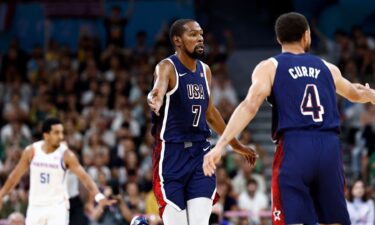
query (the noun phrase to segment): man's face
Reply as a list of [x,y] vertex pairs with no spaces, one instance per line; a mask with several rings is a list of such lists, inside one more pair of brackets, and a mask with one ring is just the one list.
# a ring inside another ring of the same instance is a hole
[[61,124],[56,124],[51,126],[51,129],[49,133],[45,133],[44,135],[45,139],[48,143],[49,144],[55,148],[58,148],[61,142],[64,138],[64,134],[63,125]]
[[189,22],[184,25],[185,30],[182,35],[181,37],[182,43],[181,49],[188,55],[192,58],[195,59],[201,59],[204,55],[203,31],[199,24],[196,22],[191,21],[193,22]]

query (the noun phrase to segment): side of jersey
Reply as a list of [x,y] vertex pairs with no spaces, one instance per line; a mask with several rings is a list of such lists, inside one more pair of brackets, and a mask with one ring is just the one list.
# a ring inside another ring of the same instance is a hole
[[200,141],[204,140],[209,137],[211,133],[208,127],[205,114],[207,110],[209,101],[209,89],[204,65],[201,61],[197,60],[197,67],[195,73],[186,68],[179,60],[175,54],[166,59],[174,65],[176,78],[176,85],[173,89],[166,93],[163,106],[160,110],[160,116],[153,115],[153,133],[156,138],[164,141],[171,142]]
[[29,201],[29,205],[44,206],[55,204],[59,204],[63,202],[68,200],[66,185],[66,171],[64,163],[64,153],[67,149],[66,145],[61,144],[54,152],[48,154],[43,151],[42,148],[44,141],[40,141],[32,144],[34,151],[34,155],[30,163],[30,184]]
[[336,94],[336,90],[333,78],[331,73],[325,62],[321,59],[315,56],[306,53],[302,54],[283,53],[271,59],[277,67],[271,94],[269,100],[273,107],[273,125],[272,123],[273,138],[276,142],[284,131],[293,130],[298,130],[302,129],[306,130],[329,131],[339,131],[339,114],[337,106]]

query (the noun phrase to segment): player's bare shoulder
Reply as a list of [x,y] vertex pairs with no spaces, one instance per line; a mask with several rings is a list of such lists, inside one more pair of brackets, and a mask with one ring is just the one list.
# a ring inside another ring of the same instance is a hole
[[78,160],[76,155],[73,151],[68,148],[64,151],[64,161],[67,166],[73,161]]
[[276,69],[278,65],[278,63],[276,59],[274,58],[267,58],[269,59],[262,60],[262,61],[258,63],[257,67],[264,69],[271,70],[276,70]]
[[174,66],[171,61],[167,58],[162,60],[156,65],[155,70],[155,75],[158,76],[166,74],[172,74],[174,71]]
[[176,71],[172,61],[167,58],[162,60],[156,65],[154,75],[154,79],[163,82],[167,82],[168,87],[168,91],[173,89],[175,87],[177,78],[176,77]]
[[254,70],[253,75],[252,75],[254,80],[254,77],[259,78],[262,80],[267,80],[273,83],[274,78],[276,71],[277,65],[277,61],[273,58],[269,58],[258,63]]
[[29,163],[32,160],[35,154],[35,152],[36,150],[34,145],[33,144],[29,144],[31,145],[26,146],[23,152],[22,153],[22,158],[25,158]]
[[340,69],[335,65],[322,59],[322,60],[327,67],[328,67],[329,71],[330,71],[335,83],[342,77]]

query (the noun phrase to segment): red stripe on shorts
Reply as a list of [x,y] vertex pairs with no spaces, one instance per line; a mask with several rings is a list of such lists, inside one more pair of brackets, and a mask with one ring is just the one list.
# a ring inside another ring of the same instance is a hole
[[282,205],[280,189],[279,184],[279,174],[284,152],[283,145],[283,141],[284,140],[280,139],[276,149],[273,163],[272,174],[272,189],[271,187],[272,193],[272,224],[275,225],[285,225],[285,220],[284,211]]
[[163,196],[161,184],[161,179],[159,173],[159,168],[160,158],[162,150],[162,141],[158,139],[157,138],[155,145],[153,153],[153,161],[152,159],[153,167],[153,189],[159,208],[159,214],[161,218],[163,214],[165,207],[167,204],[164,199]]

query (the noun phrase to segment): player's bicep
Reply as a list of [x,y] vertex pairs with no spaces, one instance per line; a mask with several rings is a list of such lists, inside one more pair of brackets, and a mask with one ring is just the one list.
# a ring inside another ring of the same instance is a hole
[[173,71],[173,67],[169,61],[165,60],[161,62],[155,67],[154,76],[154,84],[153,89],[158,89],[161,94],[163,94],[167,92],[169,83],[170,75]]
[[86,174],[85,170],[83,168],[80,164],[78,160],[78,159],[74,153],[69,150],[67,150],[64,154],[64,161],[67,168],[68,169],[72,171],[75,175],[80,178]]

